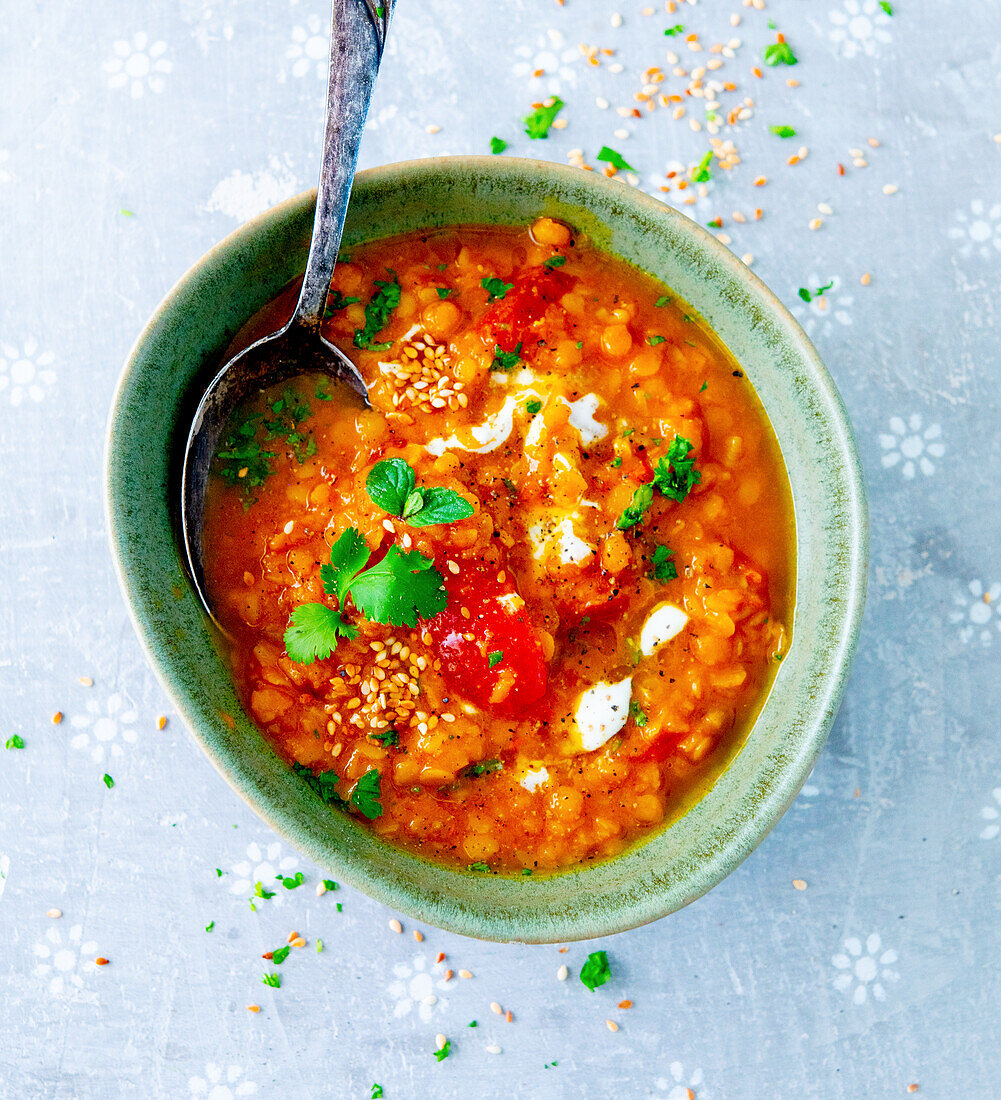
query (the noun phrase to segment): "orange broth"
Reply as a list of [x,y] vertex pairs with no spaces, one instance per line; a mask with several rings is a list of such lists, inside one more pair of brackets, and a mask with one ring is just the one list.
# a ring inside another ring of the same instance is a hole
[[[684,812],[740,748],[789,641],[795,554],[789,483],[772,430],[747,379],[721,343],[662,285],[588,244],[560,222],[542,218],[529,229],[466,227],[412,234],[359,246],[336,269],[324,332],[354,360],[370,388],[371,409],[362,411],[314,376],[262,395],[242,412],[244,428],[210,482],[205,528],[207,579],[212,603],[231,636],[229,655],[244,705],[279,751],[329,803],[356,814],[379,836],[427,857],[484,872],[544,872],[607,858]],[[406,626],[367,620],[348,596],[339,610],[358,635],[340,638],[330,656],[307,663],[290,658],[284,641],[293,610],[309,602],[339,608],[320,577],[335,542],[353,527],[377,563],[394,546],[433,561],[445,590],[446,610]],[[473,514],[453,522],[418,527],[378,506],[366,488],[374,464],[400,458],[413,469],[417,488],[449,488],[469,502]],[[624,530],[622,516],[670,453],[696,462],[677,500],[653,486],[651,504]],[[372,338],[379,350],[353,346],[378,281],[399,284],[399,300]],[[292,286],[241,334],[243,343],[291,313]]]

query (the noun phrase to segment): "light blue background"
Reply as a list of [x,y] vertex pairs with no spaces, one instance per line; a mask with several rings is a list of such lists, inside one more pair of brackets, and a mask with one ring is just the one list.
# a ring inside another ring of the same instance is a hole
[[[625,122],[613,108],[630,104],[642,69],[685,45],[661,32],[679,21],[709,42],[742,41],[721,72],[756,102],[733,136],[743,162],[686,211],[702,222],[721,214],[733,244],[805,323],[839,384],[856,426],[871,494],[873,557],[866,625],[843,709],[809,785],[758,852],[706,898],[671,919],[606,941],[615,979],[592,994],[573,977],[590,948],[489,946],[424,928],[423,944],[389,931],[390,912],[348,889],[316,898],[317,870],[278,842],[219,778],[170,711],[140,652],[111,571],[100,498],[102,435],[115,380],[133,339],[166,290],[202,253],[249,215],[312,184],[318,159],[327,9],[323,0],[70,4],[8,4],[0,43],[0,742],[19,732],[26,748],[0,753],[0,1097],[366,1097],[377,1080],[388,1098],[675,1097],[896,1097],[919,1081],[919,1097],[992,1097],[1000,1094],[998,912],[1001,860],[999,452],[997,323],[1001,236],[1001,8],[997,4],[895,0],[892,19],[871,0],[774,0],[764,12],[717,1],[651,15],[590,0],[401,1],[362,157],[366,165],[419,156],[486,151],[494,133],[511,141],[510,153],[562,160],[578,147],[592,164],[602,143],[621,151],[653,191],[671,162],[697,162],[707,139],[664,111]],[[516,121],[550,90],[564,97],[567,128],[530,143]],[[754,79],[749,70],[772,35],[769,18],[788,36],[801,64]],[[249,910],[249,881],[295,866],[308,884]],[[261,985],[262,955],[295,929],[310,940],[283,965],[280,991]],[[796,296],[836,279],[823,309]],[[440,1064],[431,1056],[438,1031],[452,1038],[452,1055]],[[433,959],[476,976],[444,984]],[[592,68],[577,43],[616,50]],[[794,125],[800,136],[785,142],[767,132],[770,124]],[[763,220],[735,225],[730,214],[758,206]],[[784,164],[801,142],[810,150],[803,164]],[[490,1012],[492,1000],[515,1013],[511,1024]],[[813,232],[818,202],[834,209]],[[854,168],[850,148],[862,148],[868,167]]]

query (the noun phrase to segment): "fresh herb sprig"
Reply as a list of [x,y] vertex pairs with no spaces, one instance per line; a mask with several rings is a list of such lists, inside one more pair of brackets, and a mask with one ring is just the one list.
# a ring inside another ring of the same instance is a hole
[[670,444],[666,455],[660,457],[654,469],[652,481],[639,486],[634,492],[631,502],[623,511],[616,523],[618,530],[626,530],[642,522],[653,502],[655,489],[669,499],[679,503],[683,501],[694,486],[701,481],[701,472],[695,468],[692,442],[677,435]]
[[373,285],[377,288],[365,308],[365,324],[363,328],[354,330],[354,347],[361,349],[379,351],[388,350],[392,343],[375,343],[374,339],[386,326],[393,311],[399,306],[402,290],[395,273],[392,281],[375,280]]
[[565,103],[558,97],[553,97],[552,103],[548,106],[543,106],[536,109],[528,116],[523,119],[527,136],[532,139],[546,139],[550,129],[557,115]]
[[475,514],[473,506],[457,492],[440,486],[417,487],[415,470],[402,458],[393,458],[377,462],[366,479],[366,489],[373,502],[391,514],[416,527],[452,523]]

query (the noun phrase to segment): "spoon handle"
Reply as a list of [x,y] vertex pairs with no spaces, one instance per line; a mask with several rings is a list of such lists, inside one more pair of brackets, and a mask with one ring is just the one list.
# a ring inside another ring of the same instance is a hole
[[292,322],[313,331],[319,329],[338,252],[361,141],[388,28],[394,0],[383,0],[377,5],[366,0],[334,0],[330,52],[330,62],[323,154],[312,237],[305,274]]

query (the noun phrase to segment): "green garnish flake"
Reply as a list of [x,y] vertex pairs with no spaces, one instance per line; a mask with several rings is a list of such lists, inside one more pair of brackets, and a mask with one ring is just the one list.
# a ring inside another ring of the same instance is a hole
[[277,973],[265,973],[262,977],[262,982],[266,985],[272,988],[280,988],[281,984],[281,976]]
[[495,667],[503,660],[504,656],[503,651],[493,651],[488,656],[488,664],[491,669]]
[[509,290],[513,289],[513,284],[507,284],[501,279],[494,277],[489,277],[481,280],[481,287],[487,291],[491,302],[496,300],[503,299]]
[[500,137],[495,136],[490,138],[490,148],[491,154],[496,155],[500,154],[508,147],[508,143]]
[[528,414],[533,416],[537,414],[541,411],[542,405],[541,401],[532,399],[526,403],[526,410]]
[[557,115],[565,103],[558,97],[553,97],[551,105],[539,107],[523,119],[527,136],[532,139],[544,139],[548,137],[548,133]]
[[815,298],[821,298],[825,292],[833,287],[833,279],[827,284],[818,288],[812,292],[807,288],[801,286],[798,290],[798,296],[805,302],[809,303]]
[[665,582],[678,578],[678,573],[675,563],[670,560],[674,555],[673,551],[665,545],[657,545],[654,549],[651,559],[652,567],[652,576],[659,581]]
[[434,1052],[434,1056],[439,1063],[450,1055],[450,1040],[446,1040],[443,1046]]
[[607,146],[603,146],[597,156],[596,160],[607,162],[614,168],[618,170],[622,170],[635,171],[632,165],[627,162],[621,154]]
[[522,876],[531,876],[534,874],[534,870],[530,868],[525,868],[521,871]]
[[261,882],[257,881],[254,886],[254,895],[255,897],[267,900],[275,896],[275,892],[266,890]]
[[665,336],[656,334],[648,337],[646,342],[651,346],[657,346],[665,342],[667,338]]
[[773,134],[781,138],[790,138],[796,136],[797,132],[792,126],[786,125],[771,125],[768,130]]
[[665,295],[658,298],[654,304],[656,308],[662,308],[670,304],[672,300],[672,296]]
[[329,891],[333,891],[339,889],[339,884],[333,880],[323,879],[322,883],[325,889]]
[[699,393],[705,392],[709,387],[708,382],[709,381],[705,380],[700,388]]
[[373,1083],[371,1087],[371,1093],[370,1100],[381,1100],[384,1096],[383,1087],[377,1083]]
[[622,466],[623,460],[621,456],[616,456],[611,463],[612,468],[618,468]]
[[447,299],[453,292],[453,288],[439,287],[435,287],[439,299]]
[[287,957],[290,951],[290,945],[284,945],[273,952],[271,961],[272,961],[274,965],[281,965]]
[[653,483],[648,483],[638,487],[634,492],[632,500],[619,517],[615,526],[620,530],[626,530],[640,523],[644,518],[653,501]]
[[377,288],[365,308],[365,327],[355,330],[354,343],[355,348],[371,350],[386,350],[392,345],[387,343],[379,344],[373,343],[374,337],[379,334],[388,322],[391,314],[399,306],[401,295],[401,286],[394,276],[393,281],[375,280],[373,285]]
[[498,759],[491,759],[468,765],[459,773],[466,778],[477,778],[485,774],[489,774],[502,769],[502,762]]
[[478,1021],[474,1019],[467,1025],[470,1028],[474,1028],[478,1026]]
[[677,36],[683,33],[685,28],[683,24],[678,24],[665,29],[664,33],[666,36],[673,37]]
[[371,732],[367,735],[371,739],[379,741],[385,748],[395,747],[399,746],[399,733],[394,727],[383,731]]
[[701,481],[701,472],[695,469],[695,459],[691,442],[677,435],[671,442],[666,456],[660,458],[654,470],[654,484],[661,493],[670,499],[680,503],[685,499],[693,487]]
[[324,949],[324,945],[322,939],[317,938],[316,943],[316,953],[322,953]]
[[292,877],[284,876],[280,876],[280,880],[284,888],[288,890],[295,889],[302,885],[305,880],[302,872],[298,872]]
[[222,877],[224,873],[220,868],[216,868],[215,871],[218,878]]
[[328,295],[325,305],[324,314],[325,319],[332,317],[335,313],[344,309],[349,305],[359,302],[361,298],[355,297],[345,297],[341,291],[337,290],[331,290]]
[[135,215],[134,211],[126,208],[121,208],[119,211],[120,215],[127,217],[134,217]]
[[490,868],[488,864],[482,861],[479,861],[469,864],[469,870],[476,872],[489,872]]
[[391,514],[403,519],[412,526],[419,527],[452,523],[473,515],[475,510],[469,502],[455,491],[441,487],[416,487],[416,473],[403,459],[394,458],[377,462],[366,479],[366,489],[373,502]]
[[695,167],[691,171],[691,178],[693,182],[706,182],[712,179],[712,174],[710,166],[713,158],[713,151],[709,150]]
[[611,972],[606,952],[601,950],[589,954],[580,972],[580,981],[592,992],[609,980],[611,976]]
[[22,737],[18,734],[13,734],[5,743],[5,748],[9,750],[22,749],[25,747],[25,743]]
[[563,266],[566,262],[566,257],[562,255],[553,255],[543,262],[543,267],[551,270]]
[[637,701],[634,700],[629,703],[629,717],[631,717],[637,726],[641,728],[646,726],[648,721],[648,717],[646,713]]
[[764,49],[763,60],[767,66],[776,66],[780,64],[791,65],[797,64],[798,60],[787,42],[783,40],[769,45]]
[[107,772],[103,776],[103,781],[105,785],[108,789],[112,789],[115,784],[114,780]]
[[383,808],[379,801],[380,795],[380,772],[376,769],[370,769],[358,781],[350,797],[351,803],[370,821],[382,816]]
[[495,351],[493,360],[491,364],[491,370],[510,371],[521,362],[521,350],[523,345],[520,341],[512,352],[505,352],[499,345],[495,345]]
[[334,771],[329,770],[314,774],[311,768],[294,761],[292,767],[293,773],[302,778],[321,799],[328,804],[346,808],[347,804],[337,792],[338,776]]
[[215,925],[214,920],[209,922],[209,923],[205,928],[205,932],[208,933],[212,931]]
[[879,6],[885,14],[892,17],[894,13],[893,7],[889,0],[879,0]]
[[343,907],[341,903],[336,903],[336,910],[338,913],[342,912]]

